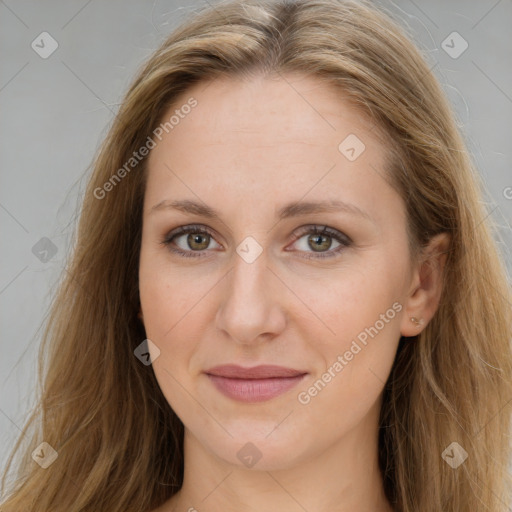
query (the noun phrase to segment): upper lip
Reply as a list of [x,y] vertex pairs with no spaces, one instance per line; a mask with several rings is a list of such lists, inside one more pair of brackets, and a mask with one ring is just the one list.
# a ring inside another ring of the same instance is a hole
[[230,378],[247,379],[281,378],[303,375],[308,372],[285,367],[273,365],[261,365],[249,368],[242,367],[237,365],[228,364],[224,365],[216,366],[205,371],[206,374]]

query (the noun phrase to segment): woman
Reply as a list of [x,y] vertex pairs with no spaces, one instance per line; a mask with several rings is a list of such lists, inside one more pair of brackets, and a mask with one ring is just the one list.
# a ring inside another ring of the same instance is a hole
[[506,482],[509,445],[511,374],[509,292],[487,213],[481,205],[482,186],[440,87],[417,49],[388,17],[366,2],[309,1],[228,2],[204,10],[175,31],[147,63],[129,90],[95,164],[83,204],[74,253],[49,319],[41,355],[47,359],[40,404],[24,430],[40,425],[19,464],[18,477],[0,511],[141,511],[348,510],[413,512],[507,510]]

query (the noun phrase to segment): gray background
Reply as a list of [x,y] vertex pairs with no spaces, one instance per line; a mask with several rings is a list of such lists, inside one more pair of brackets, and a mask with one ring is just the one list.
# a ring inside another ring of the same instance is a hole
[[[0,128],[0,220],[2,260],[0,271],[0,319],[1,325],[0,390],[0,470],[33,402],[36,380],[36,359],[41,326],[65,263],[87,174],[91,161],[136,70],[173,28],[195,7],[205,5],[202,1],[117,0],[29,1],[0,0],[0,110],[2,117]],[[426,1],[401,0],[395,3],[385,1],[379,2],[395,14],[425,52],[456,110],[460,124],[489,192],[485,200],[500,229],[496,236],[510,272],[512,240],[512,187],[511,156],[512,136],[512,0]],[[58,49],[44,60],[32,49],[31,43],[45,30],[58,42]],[[469,48],[456,59],[445,53],[442,43],[455,30],[469,43]],[[44,237],[51,239],[57,251],[46,263],[31,250]]]

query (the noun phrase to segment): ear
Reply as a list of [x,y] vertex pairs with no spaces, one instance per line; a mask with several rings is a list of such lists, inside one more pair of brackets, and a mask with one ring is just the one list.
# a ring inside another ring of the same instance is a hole
[[[444,270],[451,237],[446,233],[440,233],[432,238],[427,247],[423,249],[421,257],[412,275],[411,287],[407,297],[401,324],[401,335],[405,337],[417,336],[433,317],[439,305],[444,283]],[[411,321],[411,317],[421,320],[421,325]]]

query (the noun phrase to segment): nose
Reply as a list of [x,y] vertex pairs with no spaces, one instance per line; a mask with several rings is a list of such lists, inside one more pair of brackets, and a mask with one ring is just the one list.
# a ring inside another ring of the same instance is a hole
[[265,250],[255,261],[249,263],[235,253],[234,258],[234,266],[223,281],[222,298],[216,317],[217,328],[222,331],[237,343],[248,345],[270,340],[279,335],[284,329],[286,325],[286,316],[283,299],[286,292],[284,285],[269,266]]

